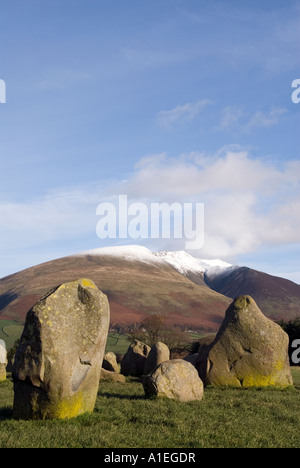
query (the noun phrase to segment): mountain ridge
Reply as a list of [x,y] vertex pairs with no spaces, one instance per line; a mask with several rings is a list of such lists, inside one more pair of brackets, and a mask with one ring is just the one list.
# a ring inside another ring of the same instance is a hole
[[300,286],[290,281],[248,268],[229,264],[218,259],[212,260],[204,260],[196,258],[184,251],[174,252],[166,251],[154,253],[145,247],[131,245],[90,250],[37,265],[0,279],[0,318],[24,320],[27,312],[41,296],[54,286],[83,277],[89,277],[107,294],[111,305],[111,322],[129,324],[139,322],[151,313],[159,313],[167,315],[169,322],[184,327],[217,330],[224,317],[226,309],[235,297],[242,294],[249,294],[254,298],[265,315],[276,320],[282,319],[287,320],[300,316]]

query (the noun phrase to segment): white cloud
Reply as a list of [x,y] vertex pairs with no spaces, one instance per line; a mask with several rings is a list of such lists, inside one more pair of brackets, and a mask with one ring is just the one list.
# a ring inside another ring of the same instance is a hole
[[279,170],[275,165],[265,161],[251,158],[246,151],[227,151],[209,158],[195,153],[177,158],[155,157],[143,161],[130,180],[124,183],[122,188],[133,199],[140,197],[147,200],[176,201],[191,201],[205,203],[205,246],[199,254],[203,256],[219,256],[223,258],[231,258],[248,252],[252,252],[265,245],[282,245],[299,242],[300,220],[299,196],[300,192],[300,164],[296,162],[287,162],[283,170]]
[[[300,222],[300,161],[287,161],[281,170],[269,161],[254,159],[245,151],[228,148],[210,156],[195,152],[172,159],[165,153],[145,157],[140,160],[131,176],[126,180],[104,183],[100,181],[94,184],[76,189],[69,189],[53,192],[41,199],[16,203],[10,202],[0,203],[0,217],[2,221],[0,236],[0,244],[3,251],[27,252],[31,249],[36,252],[37,247],[46,252],[50,243],[57,242],[57,250],[61,252],[60,243],[86,238],[95,238],[95,245],[100,245],[96,235],[96,226],[97,222],[96,209],[100,202],[115,202],[119,194],[127,194],[129,203],[136,201],[153,202],[192,202],[205,204],[205,243],[201,251],[193,253],[203,257],[218,257],[232,261],[242,255],[272,246],[282,246],[299,242]],[[184,240],[156,241],[154,249],[168,248],[174,250],[184,248]],[[83,245],[81,250],[86,250],[90,246]]]
[[208,105],[212,103],[209,99],[204,99],[193,102],[189,102],[183,105],[180,105],[170,110],[164,111],[160,111],[157,115],[157,121],[159,125],[165,128],[171,128],[174,124],[193,120],[196,116],[200,114]]

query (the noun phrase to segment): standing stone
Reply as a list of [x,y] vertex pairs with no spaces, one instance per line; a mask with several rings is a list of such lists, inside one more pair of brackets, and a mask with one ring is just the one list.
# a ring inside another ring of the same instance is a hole
[[6,380],[6,373],[7,357],[6,343],[2,340],[0,340],[0,382]]
[[14,390],[14,417],[18,419],[49,419],[53,418],[68,419],[83,413],[93,411],[97,395],[104,351],[106,345],[109,323],[109,304],[106,296],[88,278],[61,285],[48,293],[28,312],[23,333],[16,354],[13,368]]
[[148,374],[154,370],[157,366],[163,362],[168,361],[170,358],[170,351],[167,345],[161,342],[158,342],[152,347],[150,352],[146,360],[144,371],[144,374]]
[[288,350],[289,339],[287,334],[283,331],[281,327],[263,315],[253,299],[249,296],[241,296],[230,305],[226,312],[225,318],[213,343],[206,349],[199,353],[198,366],[199,374],[205,385],[218,386],[249,387],[258,387],[271,386],[286,387],[293,384],[289,363]]
[[102,368],[108,371],[119,373],[120,371],[120,366],[117,362],[117,360],[116,356],[113,352],[109,352],[107,353],[106,353],[103,359],[103,361]]
[[170,360],[162,363],[150,374],[145,377],[144,376],[143,385],[146,396],[150,396],[163,397],[180,401],[185,402],[202,400],[203,396],[203,384],[195,367],[190,363],[181,359],[174,360]]
[[134,376],[141,377],[144,373],[145,363],[150,351],[150,347],[143,343],[138,340],[134,340],[129,347],[121,362],[121,373],[126,376]]

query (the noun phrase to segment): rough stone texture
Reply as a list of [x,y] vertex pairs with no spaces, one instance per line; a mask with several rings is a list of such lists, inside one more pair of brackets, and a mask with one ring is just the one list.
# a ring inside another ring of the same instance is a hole
[[7,356],[6,345],[4,341],[2,340],[0,340],[0,382],[5,380],[6,378],[6,374]]
[[150,374],[143,378],[143,382],[144,390],[147,396],[165,397],[185,402],[200,400],[203,398],[203,384],[195,367],[190,363],[181,359],[174,360],[170,360],[162,363]]
[[107,370],[103,368],[101,370],[101,376],[100,381],[103,382],[114,382],[125,383],[126,381],[126,380],[125,376],[119,373]]
[[170,360],[170,351],[167,345],[161,342],[158,342],[152,347],[148,356],[146,360],[144,371],[144,374],[148,374],[154,370],[157,366],[163,362]]
[[108,371],[120,373],[120,366],[117,362],[117,360],[116,356],[113,352],[109,352],[107,353],[106,353],[103,359],[103,363],[102,365],[103,369],[107,370]]
[[80,280],[64,284],[52,290],[39,301],[35,305],[27,314],[24,330],[16,354],[13,368],[14,390],[14,417],[18,419],[48,419],[52,418],[69,419],[83,413],[93,411],[98,389],[104,351],[106,345],[109,323],[109,304],[106,296],[89,279]]
[[141,342],[137,340],[134,340],[129,347],[121,362],[121,373],[126,376],[136,376],[141,377],[144,373],[145,363],[150,351],[150,347]]
[[199,374],[205,385],[220,386],[249,387],[256,387],[271,386],[286,387],[293,384],[289,363],[288,352],[288,337],[281,327],[264,316],[253,299],[249,296],[240,296],[230,305],[226,312],[225,318],[213,343],[206,349],[199,352],[198,365]]

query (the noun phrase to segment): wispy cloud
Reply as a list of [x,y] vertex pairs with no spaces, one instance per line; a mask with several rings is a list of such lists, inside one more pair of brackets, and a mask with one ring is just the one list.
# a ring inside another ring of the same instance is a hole
[[189,102],[183,105],[180,105],[172,109],[160,111],[157,115],[157,121],[159,125],[165,128],[170,128],[176,124],[185,122],[193,120],[197,116],[210,104],[212,104],[212,101],[208,99],[203,99],[193,102]]
[[250,119],[246,125],[246,130],[250,131],[255,128],[268,128],[274,126],[278,124],[281,116],[287,113],[287,108],[275,107],[274,106],[267,112],[257,111]]
[[273,106],[267,111],[257,111],[252,115],[235,106],[228,106],[222,110],[219,129],[228,132],[250,133],[256,129],[263,128],[269,128],[278,125],[281,117],[288,112],[286,108]]

